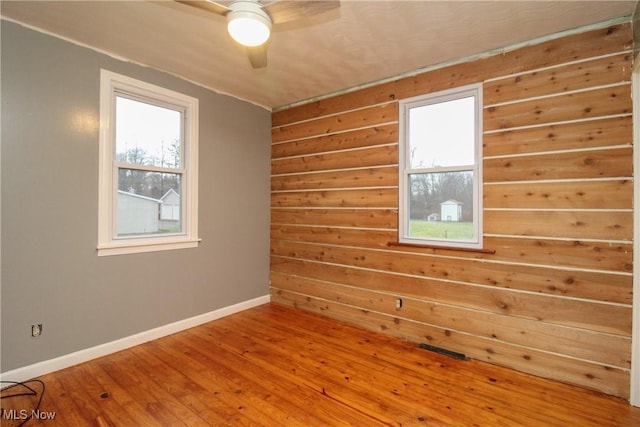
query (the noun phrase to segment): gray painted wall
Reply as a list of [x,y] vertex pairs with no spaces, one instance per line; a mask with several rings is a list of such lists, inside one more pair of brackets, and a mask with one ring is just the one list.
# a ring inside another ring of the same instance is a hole
[[[60,356],[268,294],[269,230],[270,111],[208,90],[158,71],[137,66],[2,20],[1,29],[1,246],[1,308],[2,372]],[[203,240],[199,248],[142,254],[97,257],[99,76],[101,67],[199,98],[200,113],[199,166],[199,234]],[[43,335],[35,339],[30,336],[31,323],[43,323]]]

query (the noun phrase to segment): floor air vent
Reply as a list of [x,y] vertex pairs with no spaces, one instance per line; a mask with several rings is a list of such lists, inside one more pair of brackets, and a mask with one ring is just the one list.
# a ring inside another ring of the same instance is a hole
[[422,343],[420,343],[419,346],[420,348],[441,354],[457,359],[461,360],[465,360],[467,359],[465,355],[460,353],[430,345]]

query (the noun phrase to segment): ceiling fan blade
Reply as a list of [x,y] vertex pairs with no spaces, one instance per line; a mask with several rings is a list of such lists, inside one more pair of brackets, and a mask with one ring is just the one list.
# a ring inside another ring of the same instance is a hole
[[224,16],[231,10],[224,5],[208,0],[174,0],[180,3],[195,7],[216,14]]
[[326,0],[321,1],[315,0],[308,1],[298,0],[281,0],[272,2],[265,3],[264,9],[268,14],[274,24],[278,24],[288,22],[293,20],[305,18],[332,10],[340,7],[340,0]]
[[267,48],[266,44],[261,46],[251,47],[247,47],[247,54],[251,63],[251,64],[254,69],[265,68],[267,65]]

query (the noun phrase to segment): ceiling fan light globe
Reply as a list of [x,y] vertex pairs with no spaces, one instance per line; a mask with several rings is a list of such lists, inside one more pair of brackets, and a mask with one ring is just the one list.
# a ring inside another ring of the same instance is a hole
[[270,23],[262,20],[252,16],[237,16],[228,20],[228,32],[234,40],[243,45],[252,47],[264,44],[270,38],[271,27]]
[[253,0],[241,0],[233,2],[230,6],[230,10],[227,16],[227,28],[229,33],[234,40],[243,45],[252,47],[262,45],[269,39],[272,26],[272,23],[270,18],[257,1]]

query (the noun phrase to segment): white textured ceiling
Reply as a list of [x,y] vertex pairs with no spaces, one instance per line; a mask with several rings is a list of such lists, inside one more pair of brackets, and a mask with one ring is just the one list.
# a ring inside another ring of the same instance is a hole
[[432,66],[576,28],[632,16],[638,0],[622,1],[380,1],[343,0],[340,8],[312,18],[283,25],[272,36],[268,51],[268,66],[264,69],[252,69],[242,49],[227,36],[225,18],[171,1],[2,1],[0,8],[2,17],[137,63],[165,71],[214,90],[272,109]]

